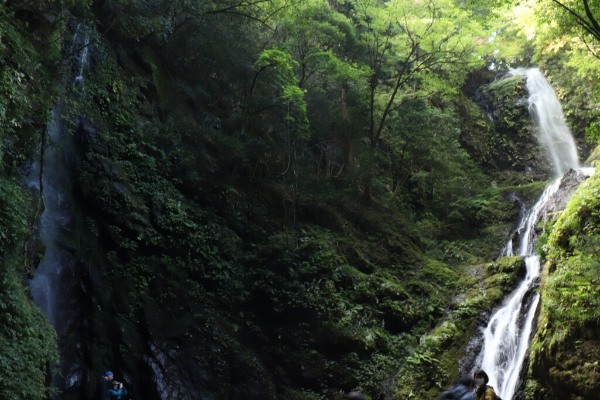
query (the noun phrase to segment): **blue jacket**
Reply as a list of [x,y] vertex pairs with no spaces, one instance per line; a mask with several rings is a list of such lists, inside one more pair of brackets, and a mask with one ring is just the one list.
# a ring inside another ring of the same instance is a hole
[[446,391],[442,393],[439,399],[442,400],[476,400],[475,396],[467,388],[467,387],[461,384],[457,384]]
[[123,398],[121,397],[127,394],[127,390],[123,388],[119,388],[121,389],[111,389],[108,391],[111,399],[120,400]]

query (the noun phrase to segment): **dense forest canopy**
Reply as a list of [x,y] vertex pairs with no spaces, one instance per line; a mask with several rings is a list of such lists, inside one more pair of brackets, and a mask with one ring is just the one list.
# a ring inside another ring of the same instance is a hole
[[[94,398],[99,374],[110,367],[124,379],[134,399],[337,399],[350,390],[361,390],[374,399],[434,398],[457,378],[472,335],[522,276],[523,259],[497,256],[524,208],[536,199],[552,174],[538,146],[525,102],[526,90],[522,77],[506,78],[511,67],[539,66],[555,87],[583,159],[599,144],[600,2],[593,0],[131,0],[7,1],[0,5],[0,273],[0,398],[41,399],[58,390],[64,399]],[[594,180],[560,219],[554,214],[545,222],[538,249],[549,261],[548,294],[540,319],[547,327],[537,339],[529,375],[527,399],[563,399],[565,384],[584,399],[596,389],[597,363],[548,377],[542,372],[556,366],[552,351],[577,346],[577,354],[598,354],[589,333],[598,331],[597,268],[598,206]],[[64,294],[61,327],[51,327],[32,302],[27,283],[49,246],[40,237],[40,217],[47,208],[43,177],[47,172],[67,177],[59,189],[69,208],[69,222],[56,241],[73,261],[59,292]],[[54,144],[58,148],[56,170],[43,158]],[[563,317],[571,329],[552,332],[552,321]],[[57,125],[65,129],[59,141],[50,135]],[[568,286],[592,283],[590,292]],[[38,168],[39,180],[24,184]]]

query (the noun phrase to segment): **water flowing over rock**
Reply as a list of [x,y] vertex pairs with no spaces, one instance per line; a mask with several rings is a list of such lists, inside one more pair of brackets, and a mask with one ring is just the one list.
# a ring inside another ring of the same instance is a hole
[[553,163],[555,173],[560,177],[547,187],[536,204],[524,213],[518,227],[505,246],[503,256],[513,256],[513,237],[518,238],[517,255],[524,257],[527,268],[527,274],[521,283],[505,300],[502,306],[494,312],[482,333],[483,341],[481,352],[476,358],[473,370],[483,368],[490,377],[490,383],[504,400],[514,399],[521,380],[521,370],[528,353],[528,346],[535,323],[534,319],[540,295],[534,291],[539,286],[540,258],[535,252],[536,225],[549,214],[562,210],[578,185],[591,172],[588,168],[580,170],[575,144],[568,128],[564,122],[560,105],[553,90],[539,70],[534,68],[513,70],[513,74],[526,76],[529,95],[529,108],[539,131],[539,140],[547,150]]
[[[77,302],[75,292],[84,290],[78,277],[77,266],[79,262],[76,249],[78,233],[77,222],[74,217],[77,207],[73,198],[73,172],[75,162],[74,137],[70,129],[70,124],[64,118],[68,96],[80,96],[84,73],[89,61],[89,38],[82,24],[73,24],[74,34],[64,50],[65,58],[63,69],[63,84],[69,94],[60,98],[51,113],[39,158],[33,162],[27,180],[27,186],[34,191],[39,191],[43,201],[43,211],[38,224],[38,235],[45,248],[44,254],[29,285],[34,302],[45,314],[57,332],[59,339],[63,344],[62,355],[66,352],[64,346],[71,327],[80,323],[79,318],[73,315],[77,307],[73,307],[73,302]],[[61,365],[62,377],[54,376],[53,385],[63,388],[75,385],[79,382],[83,374],[78,365],[70,363]],[[70,342],[69,351],[78,353],[82,343]]]
[[538,137],[540,142],[546,150],[552,162],[556,176],[560,176],[572,168],[577,168],[579,164],[577,150],[574,139],[565,121],[561,105],[554,90],[538,68],[523,69],[511,70],[512,74],[525,76],[527,80],[528,99],[529,109],[538,129]]

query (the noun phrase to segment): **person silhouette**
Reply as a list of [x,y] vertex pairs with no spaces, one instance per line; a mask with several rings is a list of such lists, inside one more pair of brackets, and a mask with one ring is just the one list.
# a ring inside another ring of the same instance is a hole
[[100,379],[99,388],[99,397],[97,397],[101,400],[110,400],[110,396],[109,391],[111,389],[111,385],[110,384],[113,380],[114,379],[114,375],[112,371],[106,371]]
[[496,400],[497,397],[493,387],[486,384],[489,382],[489,378],[487,374],[484,370],[479,370],[474,373],[474,377],[475,383],[477,387],[476,393],[476,400]]

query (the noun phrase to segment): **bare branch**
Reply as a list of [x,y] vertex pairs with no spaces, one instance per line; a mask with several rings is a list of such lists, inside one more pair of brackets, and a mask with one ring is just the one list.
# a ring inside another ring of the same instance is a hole
[[240,16],[260,23],[272,31],[276,29],[268,24],[268,22],[272,17],[290,5],[290,1],[286,1],[282,6],[273,10],[262,17],[255,16],[248,12],[238,11],[245,8],[259,7],[262,3],[268,3],[272,0],[256,0],[252,1],[241,0],[237,4],[206,12],[207,15],[226,14]]
[[582,39],[586,47],[591,54],[596,58],[600,59],[600,54],[594,49],[592,49],[592,48],[588,42],[586,40],[584,36]]
[[242,0],[237,3],[237,4],[226,7],[219,9],[207,12],[207,14],[213,14],[224,13],[228,12],[232,10],[238,9],[242,7],[251,7],[261,3],[269,2],[269,0],[257,0],[249,2],[245,1],[246,0]]
[[[589,18],[591,15],[591,20],[587,20],[583,16],[579,15],[576,11],[562,3],[561,1],[557,0],[551,0],[565,10],[575,18],[575,22],[594,37],[595,39],[600,40],[600,29],[595,29],[594,25],[598,26],[598,24],[590,10],[588,16]],[[587,0],[583,0],[586,10],[589,10],[589,6]]]

